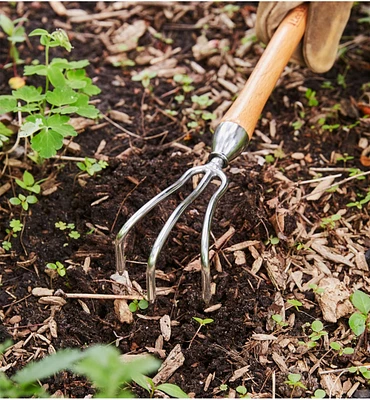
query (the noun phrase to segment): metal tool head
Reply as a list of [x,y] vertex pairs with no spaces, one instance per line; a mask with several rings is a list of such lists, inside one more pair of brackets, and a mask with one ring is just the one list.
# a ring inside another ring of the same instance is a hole
[[208,303],[211,297],[211,284],[209,256],[209,241],[211,225],[213,214],[219,200],[226,190],[228,185],[228,179],[222,170],[228,163],[232,159],[239,155],[248,141],[248,136],[244,129],[232,122],[224,122],[218,126],[215,132],[210,160],[206,165],[194,167],[186,171],[176,182],[160,193],[138,210],[123,226],[117,236],[115,245],[117,273],[122,274],[126,265],[125,248],[127,235],[133,227],[137,223],[159,203],[172,194],[187,182],[192,177],[199,174],[203,176],[195,190],[178,205],[167,221],[156,239],[150,254],[147,265],[147,294],[148,300],[153,302],[156,296],[155,273],[155,267],[160,252],[170,232],[184,211],[204,190],[211,181],[217,177],[220,181],[220,185],[209,201],[205,214],[201,237],[202,294],[204,301]]
[[142,207],[126,222],[117,235],[115,247],[116,249],[116,256],[117,272],[122,274],[125,269],[126,260],[125,253],[125,247],[127,235],[133,227],[138,222],[156,206],[162,201],[175,192],[195,175],[203,175],[196,189],[177,206],[161,230],[152,248],[147,265],[147,296],[149,301],[154,301],[156,296],[155,273],[155,268],[159,254],[166,241],[172,229],[184,211],[204,190],[211,181],[217,177],[220,181],[220,185],[211,198],[206,210],[201,238],[202,289],[203,300],[208,303],[211,297],[211,282],[208,251],[209,253],[209,240],[212,218],[215,209],[220,198],[226,190],[228,185],[228,180],[222,169],[224,163],[222,159],[215,157],[207,165],[194,167],[185,172],[177,181],[152,199]]

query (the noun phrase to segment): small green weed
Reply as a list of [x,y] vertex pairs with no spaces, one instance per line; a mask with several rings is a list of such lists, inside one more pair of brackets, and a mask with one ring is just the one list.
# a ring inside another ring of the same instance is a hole
[[351,208],[352,207],[357,207],[358,209],[362,209],[363,205],[368,204],[366,203],[370,202],[370,190],[363,199],[353,202],[346,204],[346,206]]
[[330,343],[330,347],[334,350],[338,352],[340,356],[345,355],[349,355],[354,353],[354,349],[350,347],[344,347],[339,343],[334,341]]
[[312,398],[317,399],[321,399],[325,398],[326,394],[325,390],[321,389],[316,389],[313,396],[312,397]]
[[368,320],[370,308],[370,296],[362,291],[361,290],[357,290],[349,297],[353,305],[359,312],[353,313],[349,319],[349,325],[351,329],[356,336],[360,336],[366,329],[370,329],[370,323]]
[[325,228],[323,229],[327,228],[334,229],[335,227],[336,221],[338,221],[341,219],[341,215],[337,214],[332,215],[332,216],[324,218],[321,219],[320,227]]
[[286,301],[288,302],[287,303],[295,307],[296,310],[299,311],[299,306],[300,308],[303,304],[299,301],[295,299],[290,299]]
[[236,390],[236,391],[239,395],[240,398],[251,398],[251,397],[247,392],[247,390],[245,386],[244,385],[240,385],[238,386],[237,386],[235,390]]
[[134,81],[140,81],[143,87],[152,90],[151,81],[153,79],[157,76],[157,72],[148,70],[142,70],[141,72],[131,77],[133,78],[130,78]]
[[358,180],[365,180],[366,178],[365,176],[361,175],[364,172],[363,171],[357,168],[350,168],[349,171],[349,176],[352,177],[358,175],[360,175],[355,178]]
[[23,210],[28,211],[29,207],[29,205],[37,203],[38,200],[36,196],[32,195],[24,196],[23,194],[19,194],[17,195],[19,196],[10,198],[9,201],[11,204],[16,206],[21,205],[23,209]]
[[324,288],[320,288],[317,284],[310,284],[308,285],[310,289],[312,289],[315,294],[321,294],[325,292],[325,289]]
[[293,391],[294,391],[295,388],[299,388],[306,389],[308,388],[301,382],[302,377],[301,374],[295,373],[290,373],[292,374],[288,374],[288,378],[287,379],[284,383],[285,383],[291,387],[292,387]]
[[148,301],[144,299],[140,300],[136,300],[135,298],[129,305],[129,310],[133,313],[139,310],[143,310],[147,309],[149,305]]
[[352,366],[354,367],[349,367],[348,370],[351,373],[360,373],[368,382],[369,384],[370,379],[370,375],[369,366],[357,366],[359,367]]
[[172,384],[167,383],[156,385],[151,378],[140,373],[136,373],[131,376],[133,381],[144,389],[148,391],[150,398],[154,398],[155,391],[160,391],[172,397],[177,398],[187,398],[189,397],[178,385]]
[[194,335],[189,344],[189,350],[191,346],[193,341],[200,331],[202,327],[206,325],[214,322],[214,320],[210,318],[202,319],[198,317],[193,317],[193,318],[197,323],[198,321],[199,326],[197,330]]
[[39,194],[41,190],[39,183],[40,183],[44,180],[40,180],[39,182],[35,182],[35,180],[33,176],[30,172],[26,171],[24,171],[22,180],[18,179],[15,180],[18,186],[19,186],[25,190],[37,194]]
[[271,235],[267,241],[266,240],[265,245],[269,245],[269,244],[273,245],[277,245],[280,241],[279,238]]
[[316,98],[316,92],[309,88],[309,89],[306,90],[305,95],[306,99],[308,99],[308,105],[311,107],[318,106],[318,101]]
[[69,231],[68,236],[73,239],[79,239],[81,235],[80,234],[76,229],[75,231],[75,224],[73,223],[68,223],[68,224],[62,221],[59,221],[55,223],[55,227],[60,230],[63,231]]
[[92,176],[99,172],[108,167],[109,164],[105,161],[103,160],[99,160],[99,161],[93,158],[85,157],[84,161],[82,162],[77,162],[77,166],[81,171],[89,173],[87,174],[91,176]]
[[58,261],[54,262],[56,263],[48,263],[46,266],[47,268],[51,270],[55,270],[58,274],[61,278],[62,277],[66,276],[66,269],[62,263]]
[[[182,85],[182,89],[184,93],[188,93],[194,90],[194,86],[192,86],[193,80],[191,77],[185,74],[175,74],[173,78],[175,82],[180,84]],[[184,100],[184,96],[183,95],[182,101],[178,101],[182,99],[177,96],[175,98],[180,104]]]
[[287,324],[283,319],[283,317],[279,314],[273,314],[271,318],[273,319],[278,326],[283,327],[288,326],[288,322]]

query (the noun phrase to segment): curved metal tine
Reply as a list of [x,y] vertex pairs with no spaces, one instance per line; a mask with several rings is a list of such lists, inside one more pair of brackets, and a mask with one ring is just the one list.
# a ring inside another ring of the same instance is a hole
[[126,261],[124,253],[125,239],[132,227],[137,223],[159,203],[173,193],[180,187],[186,183],[193,175],[204,172],[204,166],[198,166],[200,167],[195,167],[188,170],[174,183],[153,198],[132,215],[129,219],[123,226],[118,233],[116,237],[115,247],[116,261],[116,268],[118,273],[122,274],[125,269],[125,265]]
[[201,242],[201,254],[202,276],[202,297],[206,304],[208,304],[211,298],[211,281],[210,272],[209,249],[210,233],[213,214],[220,199],[223,195],[227,189],[228,185],[228,180],[226,176],[222,171],[218,171],[217,174],[221,181],[221,185],[220,186],[211,198],[206,210],[202,231]]
[[155,267],[158,256],[170,232],[183,212],[202,192],[215,175],[214,170],[208,170],[203,166],[203,173],[205,170],[205,174],[200,182],[194,191],[180,203],[171,215],[159,234],[154,244],[148,260],[147,269],[147,296],[149,301],[153,302],[156,296],[155,273]]

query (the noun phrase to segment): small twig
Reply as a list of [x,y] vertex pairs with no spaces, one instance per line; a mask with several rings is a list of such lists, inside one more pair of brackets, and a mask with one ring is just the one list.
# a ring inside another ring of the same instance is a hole
[[83,157],[65,156],[61,155],[55,155],[57,156],[53,156],[50,158],[61,160],[69,161],[84,162],[85,160],[85,158]]
[[105,115],[103,113],[102,116],[105,119],[114,126],[119,129],[123,132],[130,136],[135,137],[133,138],[143,139],[142,137],[128,130],[120,125],[116,123],[111,119]]
[[100,294],[78,293],[66,293],[59,289],[54,294],[54,296],[59,296],[64,298],[73,299],[84,299],[107,300],[141,300],[145,297],[138,294],[126,295],[104,294]]
[[[328,187],[320,191],[316,192],[316,194],[324,192],[329,190],[335,187],[352,180],[355,179],[360,178],[358,177],[369,175],[370,173],[370,171],[366,171],[344,179],[338,182],[334,183]],[[309,193],[301,198],[300,200],[303,200],[311,196],[312,194],[313,193]]]
[[323,181],[332,178],[337,178],[342,176],[342,174],[338,174],[334,175],[331,175],[319,178],[308,180],[298,182],[295,184],[300,185],[312,183]]

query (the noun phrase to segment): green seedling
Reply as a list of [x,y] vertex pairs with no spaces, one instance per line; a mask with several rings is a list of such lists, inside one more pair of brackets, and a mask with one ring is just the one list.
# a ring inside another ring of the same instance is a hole
[[62,263],[58,261],[54,262],[56,263],[48,263],[46,266],[48,269],[55,270],[58,274],[61,278],[62,277],[66,276],[66,269]]
[[283,327],[288,326],[288,322],[287,324],[283,319],[283,317],[279,314],[275,314],[271,317],[275,322],[275,323],[281,327]]
[[325,398],[326,394],[325,390],[321,389],[316,389],[313,396],[312,397],[312,398],[317,399],[321,399]]
[[[55,227],[58,229],[62,231],[69,231],[68,233],[68,237],[69,237],[76,240],[80,238],[81,237],[80,233],[76,230],[75,229],[75,224],[71,223],[68,223],[68,224],[62,221],[59,221],[55,223]],[[68,243],[66,243],[65,242],[64,247],[68,245]]]
[[337,84],[341,86],[345,89],[347,85],[346,84],[346,79],[345,74],[340,74],[340,72],[337,76]]
[[334,89],[334,88],[331,82],[329,81],[325,81],[321,84],[321,88],[326,89]]
[[15,238],[18,236],[17,233],[22,231],[22,230],[24,226],[19,219],[12,219],[9,224],[10,228],[7,228],[6,231],[7,234],[2,243],[2,245],[3,249],[7,251],[11,250],[12,247],[11,238]]
[[236,13],[240,10],[240,6],[239,6],[232,4],[227,4],[227,5],[223,7],[221,11],[226,14],[229,18],[233,18],[235,13]]
[[140,81],[142,85],[144,88],[148,88],[150,90],[152,89],[151,84],[151,80],[155,78],[157,76],[157,72],[148,70],[144,70],[139,73],[133,76],[132,75],[132,80],[135,81]]
[[72,46],[66,33],[60,29],[50,34],[45,29],[34,29],[29,36],[40,36],[40,43],[44,46],[45,58],[45,63],[25,66],[24,75],[28,76],[39,75],[44,81],[43,87],[25,86],[13,91],[11,95],[0,95],[0,114],[9,112],[20,113],[23,121],[18,132],[19,138],[29,138],[31,142],[31,147],[36,155],[32,158],[41,160],[54,156],[63,145],[64,138],[78,135],[76,131],[70,123],[70,115],[75,114],[84,117],[94,119],[98,117],[99,113],[95,106],[89,104],[90,97],[100,93],[100,89],[92,84],[92,80],[86,76],[85,67],[90,64],[87,60],[75,61],[59,58],[50,59],[50,48],[61,47],[71,52]]
[[348,370],[351,373],[360,373],[369,383],[370,377],[370,372],[369,370],[370,366],[357,366],[359,367],[352,366],[354,367],[349,367]]
[[293,391],[292,390],[292,394],[294,390],[296,388],[308,389],[307,388],[301,381],[302,376],[299,374],[291,373],[293,374],[288,374],[288,379],[283,383],[285,383],[291,387],[292,387]]
[[336,157],[336,161],[343,161],[345,163],[350,160],[354,159],[354,156],[349,156],[348,153],[344,153],[343,155],[337,158]]
[[269,244],[273,245],[277,245],[280,241],[278,237],[275,237],[271,235],[267,241],[266,240],[265,245],[269,245]]
[[185,98],[185,96],[183,95],[176,95],[174,99],[180,104],[182,104],[184,102]]
[[294,130],[298,130],[302,128],[302,126],[306,123],[302,120],[299,120],[295,121],[291,124],[294,129]]
[[303,341],[299,341],[298,343],[305,346],[309,348],[313,348],[317,346],[317,342],[322,338],[320,337],[327,335],[327,332],[323,330],[323,325],[321,321],[317,320],[316,320],[311,323],[311,324],[307,323],[302,326],[302,328],[305,332],[305,328],[309,327],[310,328],[312,332],[309,336],[309,341],[307,342]]
[[203,109],[208,107],[213,104],[214,100],[210,99],[208,95],[205,94],[200,96],[196,95],[191,96],[191,101],[196,104],[201,108]]
[[350,355],[354,353],[354,349],[350,347],[344,347],[339,343],[334,341],[330,343],[330,347],[334,350],[338,352],[340,356],[345,355]]
[[359,312],[353,313],[349,319],[349,325],[351,329],[356,336],[362,335],[366,329],[369,330],[370,328],[369,314],[370,308],[370,296],[362,291],[361,290],[357,290],[349,297],[353,305]]
[[297,242],[295,245],[297,250],[299,251],[302,250],[307,250],[310,248],[308,247],[303,243],[301,242]]
[[136,300],[135,298],[129,305],[129,310],[133,313],[139,310],[143,310],[147,309],[149,305],[148,301],[144,299],[140,300]]
[[243,385],[239,385],[241,386],[237,386],[235,390],[236,390],[236,391],[239,395],[240,398],[251,398],[251,397],[247,392],[247,390],[245,386]]
[[[180,84],[182,85],[182,89],[184,93],[188,93],[194,90],[194,86],[192,86],[193,80],[192,78],[185,74],[175,74],[173,78],[175,82]],[[177,99],[176,99],[177,95],[175,98],[177,102],[182,102]]]
[[23,63],[23,60],[20,59],[18,50],[16,46],[19,43],[25,42],[26,38],[25,28],[20,24],[28,19],[24,18],[20,18],[13,21],[3,14],[0,14],[0,26],[7,36],[7,40],[9,41],[9,56],[12,60],[12,63],[4,65],[4,68],[8,68],[12,65],[14,70],[14,75],[17,76],[16,65]]
[[[160,366],[160,361],[150,356],[143,356],[129,362],[123,362],[119,350],[112,346],[100,345],[94,345],[83,351],[76,349],[62,349],[40,360],[28,363],[24,368],[19,370],[13,375],[9,377],[0,371],[0,388],[1,396],[5,398],[50,398],[50,394],[46,392],[44,386],[40,386],[39,382],[60,372],[67,370],[72,371],[73,375],[85,376],[92,384],[96,391],[94,398],[128,398],[133,396],[129,389],[133,376],[140,374],[154,374]],[[10,342],[0,345],[0,352],[4,352],[11,344]],[[186,397],[186,393],[182,393],[182,397]]]
[[332,215],[332,216],[324,218],[321,219],[320,227],[325,228],[323,229],[327,228],[334,229],[335,227],[336,221],[340,220],[341,219],[341,215],[337,214]]
[[144,389],[148,391],[150,398],[154,398],[155,391],[160,391],[172,397],[177,398],[190,398],[178,385],[172,384],[167,383],[156,385],[150,377],[137,373],[132,375],[133,381]]
[[23,194],[19,194],[17,197],[13,197],[9,199],[10,203],[17,206],[20,205],[22,206],[23,210],[28,211],[29,207],[29,205],[37,203],[38,200],[36,196],[32,195],[24,196]]
[[359,174],[362,174],[363,172],[363,171],[357,168],[350,168],[349,171],[349,176],[352,177],[358,175],[360,175],[355,178],[358,180],[364,180],[366,179],[365,176]]
[[308,100],[308,105],[311,107],[318,106],[318,100],[316,98],[316,91],[314,91],[311,89],[307,89],[305,93],[306,100],[307,98]]
[[331,133],[335,130],[339,128],[340,128],[340,124],[332,124],[334,125],[323,124],[322,126],[322,130],[327,130]]
[[227,391],[228,389],[228,385],[226,384],[221,384],[219,387],[220,390],[223,391]]
[[19,186],[23,189],[36,194],[40,194],[41,188],[39,184],[40,183],[45,180],[41,180],[37,182],[35,182],[33,175],[27,171],[24,171],[22,180],[18,179],[15,180],[18,186]]
[[293,306],[294,306],[297,311],[300,311],[299,308],[300,307],[303,305],[301,302],[295,299],[291,299],[287,300],[287,303]]
[[274,163],[275,161],[275,157],[273,155],[269,154],[265,156],[265,162],[269,164]]
[[128,67],[132,67],[136,65],[136,64],[133,60],[129,59],[125,59],[120,61],[118,61],[111,64],[115,67],[121,67],[123,68]]
[[321,294],[325,292],[325,289],[324,288],[320,288],[317,284],[310,284],[308,285],[310,289],[312,289],[315,294]]
[[174,110],[166,109],[164,110],[167,115],[174,116],[178,115],[178,112]]
[[77,162],[77,166],[81,171],[86,172],[91,176],[92,176],[97,173],[102,171],[104,169],[109,165],[106,161],[100,160],[99,161],[95,159],[86,157],[85,158],[83,162]]
[[360,200],[346,204],[347,207],[357,207],[358,209],[362,209],[363,205],[367,204],[370,200],[370,190],[362,200]]
[[173,43],[173,39],[171,38],[166,38],[162,33],[158,32],[157,31],[154,35],[153,34],[154,38],[158,39],[164,43],[169,45]]
[[198,317],[193,317],[193,318],[197,323],[198,321],[199,326],[197,330],[194,335],[189,344],[189,348],[190,350],[193,341],[200,331],[202,327],[206,325],[214,322],[214,320],[210,318],[202,319]]

